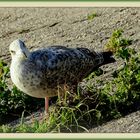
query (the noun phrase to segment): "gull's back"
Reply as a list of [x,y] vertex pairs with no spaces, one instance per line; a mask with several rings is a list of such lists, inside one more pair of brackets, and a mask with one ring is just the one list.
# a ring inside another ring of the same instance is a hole
[[44,78],[46,79],[46,82],[53,83],[54,83],[54,79],[56,82],[55,81],[56,85],[58,83],[62,84],[65,83],[73,83],[81,81],[84,78],[90,73],[93,69],[94,68],[102,63],[104,59],[103,60],[103,56],[100,53],[92,52],[89,50],[85,48],[69,48],[62,46],[52,46],[54,47],[49,47],[45,49],[38,50],[30,53],[29,60],[30,61],[34,63],[44,74]]

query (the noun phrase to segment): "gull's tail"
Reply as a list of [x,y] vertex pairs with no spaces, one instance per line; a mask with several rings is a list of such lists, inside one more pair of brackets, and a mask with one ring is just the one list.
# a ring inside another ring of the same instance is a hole
[[107,51],[105,52],[92,52],[92,56],[95,62],[95,63],[94,67],[92,71],[95,70],[101,66],[104,65],[111,63],[117,62],[116,61],[113,57],[113,53],[111,51]]
[[115,62],[116,61],[113,57],[113,53],[110,51],[106,52],[101,52],[102,55],[104,60],[102,64],[100,65],[103,65]]

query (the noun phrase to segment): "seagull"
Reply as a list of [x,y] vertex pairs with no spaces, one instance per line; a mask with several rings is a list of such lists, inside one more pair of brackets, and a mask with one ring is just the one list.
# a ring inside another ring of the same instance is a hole
[[33,97],[40,98],[45,98],[45,112],[48,113],[49,103],[49,98],[51,97],[60,95],[65,93],[66,86],[64,85],[68,85],[70,86],[78,84],[80,82],[85,78],[97,68],[101,66],[106,64],[115,62],[115,59],[111,56],[113,55],[111,51],[103,52],[96,52],[92,50],[92,51],[86,48],[71,48],[63,46],[50,46],[46,48],[35,50],[37,51],[29,51],[23,41],[19,39],[17,39],[12,42],[9,47],[9,50],[11,54],[12,59],[10,67],[10,73],[12,81],[16,86],[19,89],[25,93]]

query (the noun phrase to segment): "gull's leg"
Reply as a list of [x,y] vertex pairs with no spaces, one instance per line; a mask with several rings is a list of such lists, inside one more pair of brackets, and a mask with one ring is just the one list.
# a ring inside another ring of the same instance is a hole
[[45,113],[48,114],[49,106],[49,97],[45,97]]

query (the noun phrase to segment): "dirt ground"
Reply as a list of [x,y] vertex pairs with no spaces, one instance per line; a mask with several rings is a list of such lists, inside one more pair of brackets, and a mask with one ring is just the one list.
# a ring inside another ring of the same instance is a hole
[[[122,8],[0,8],[0,58],[4,60],[10,64],[9,44],[14,40],[19,38],[25,41],[25,45],[32,50],[36,48],[52,45],[64,45],[70,47],[82,47],[93,48],[96,50],[103,50],[104,45],[106,44],[111,35],[114,30],[118,29],[122,29],[124,32],[124,37],[129,38],[133,40],[132,47],[140,51],[140,8],[130,8],[124,7]],[[138,127],[140,123],[140,113],[139,111],[129,115],[126,117],[119,120],[108,123],[88,131],[92,132],[140,132],[140,128]],[[95,13],[97,15],[94,19],[90,20],[87,19],[87,15]]]

